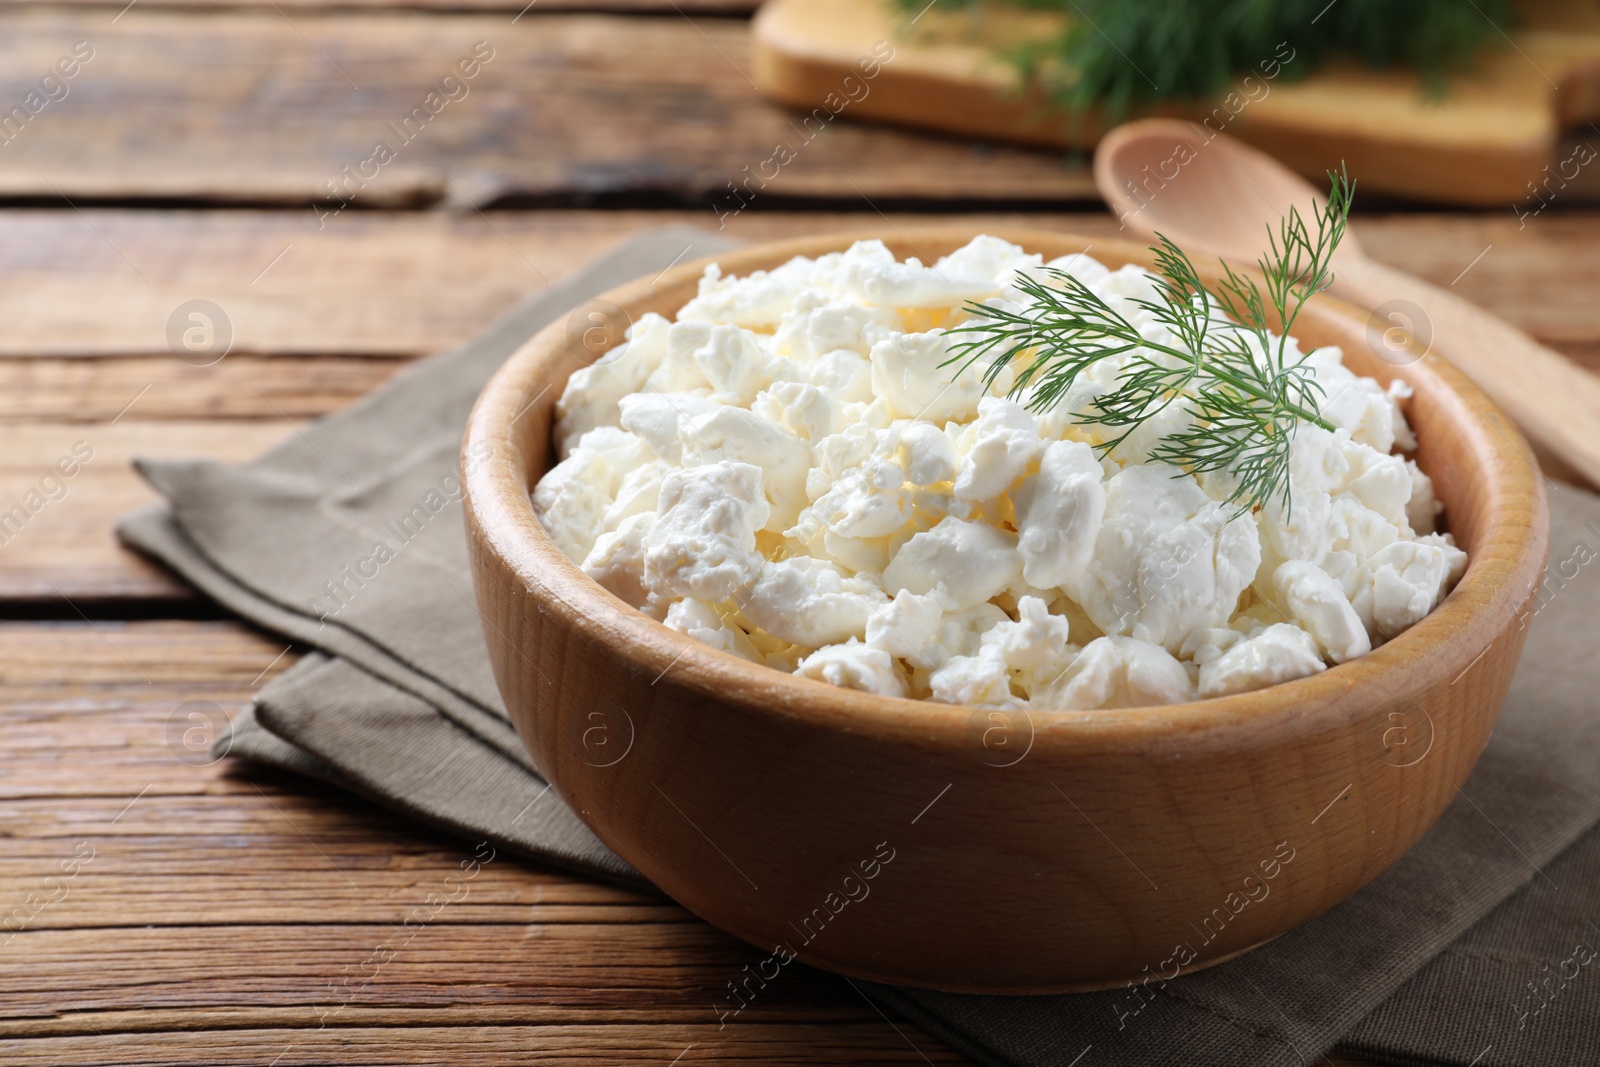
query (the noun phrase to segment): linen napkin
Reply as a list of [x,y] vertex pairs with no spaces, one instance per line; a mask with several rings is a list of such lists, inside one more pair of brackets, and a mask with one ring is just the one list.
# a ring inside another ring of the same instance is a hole
[[[1551,565],[1525,655],[1494,737],[1462,794],[1417,848],[1355,897],[1312,922],[1235,961],[1143,990],[1037,997],[959,995],[860,983],[857,987],[983,1063],[1016,1066],[1273,1067],[1315,1062],[1336,1045],[1389,1063],[1495,1067],[1600,1063],[1600,715],[1600,659],[1593,648],[1600,594],[1600,497],[1553,485]],[[572,870],[639,886],[643,879],[595,838],[536,774],[504,714],[481,643],[460,515],[457,449],[466,414],[485,380],[528,336],[608,287],[732,245],[709,233],[680,227],[646,233],[515,309],[461,347],[413,366],[360,403],[297,432],[255,462],[234,466],[205,460],[142,462],[138,468],[166,500],[126,518],[118,530],[125,543],[164,562],[230,610],[313,651],[263,689],[216,750],[333,782],[445,829]]]

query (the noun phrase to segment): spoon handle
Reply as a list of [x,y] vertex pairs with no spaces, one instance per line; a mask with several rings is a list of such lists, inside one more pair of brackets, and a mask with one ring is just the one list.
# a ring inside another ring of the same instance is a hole
[[[1600,486],[1600,379],[1520,330],[1451,292],[1377,262],[1364,259],[1353,271],[1349,263],[1335,293],[1364,307],[1378,309],[1395,302],[1410,302],[1427,317],[1421,325],[1410,321],[1416,312],[1397,309],[1394,324],[1406,326],[1419,340],[1423,329],[1431,329],[1433,350],[1466,374],[1503,408],[1530,439],[1569,464],[1592,483]],[[1387,324],[1378,320],[1373,329],[1385,329]]]

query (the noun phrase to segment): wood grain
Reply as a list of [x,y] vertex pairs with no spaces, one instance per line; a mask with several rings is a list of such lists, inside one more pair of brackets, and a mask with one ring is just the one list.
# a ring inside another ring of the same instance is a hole
[[[179,303],[197,298],[216,301],[231,318],[236,354],[417,356],[458,343],[516,300],[566,276],[629,234],[651,226],[685,224],[716,228],[716,216],[706,211],[576,211],[348,214],[320,232],[308,211],[7,211],[0,219],[0,356],[169,355],[166,324]],[[1600,366],[1600,314],[1586,282],[1600,274],[1600,212],[1551,212],[1522,225],[1508,212],[1502,215],[1358,215],[1354,224],[1370,256],[1457,292],[1590,366]],[[729,221],[723,232],[751,242],[844,228],[882,218],[874,212],[770,212],[750,210]],[[1117,222],[1098,210],[1081,213],[978,212],[959,215],[977,228],[1028,225],[1113,237]],[[950,216],[895,211],[891,222],[901,228],[932,224]]]
[[442,911],[366,984],[332,997],[386,936],[471,853],[471,848],[325,786],[224,761],[203,767],[183,763],[166,745],[167,722],[184,701],[206,700],[228,714],[293,661],[276,642],[231,623],[100,623],[96,626],[0,623],[0,795],[8,817],[0,845],[0,906],[24,903],[81,843],[95,851],[57,901],[37,913],[0,953],[0,1060],[8,1064],[250,1064],[393,1063],[397,1033],[403,1033],[406,1063],[459,1064],[465,1048],[494,1063],[672,1062],[869,1064],[966,1062],[903,1022],[898,1034],[836,978],[796,967],[737,1019],[720,1029],[709,1004],[753,954],[660,896],[585,881],[506,857],[481,866],[464,896]]
[[630,230],[651,223],[649,213],[582,213],[408,214],[348,213],[321,230],[310,210],[269,212],[15,211],[0,214],[0,316],[15,326],[0,336],[0,352],[10,355],[172,355],[167,325],[180,304],[201,298],[218,304],[231,327],[233,353],[324,355],[418,355],[456,343],[518,298],[564,277]]
[[[791,143],[796,155],[761,192],[759,199],[1084,200],[1093,196],[1086,170],[1056,153],[980,146],[945,138],[831,121],[808,132],[787,111],[761,99],[748,76],[749,24],[731,19],[588,15],[435,14],[395,12],[170,11],[136,6],[112,25],[104,10],[20,8],[2,13],[0,101],[19,101],[76,40],[89,40],[95,52],[62,100],[41,110],[0,153],[0,197],[95,199],[160,198],[218,202],[307,204],[328,198],[344,167],[359,168],[381,139],[396,153],[390,162],[372,164],[346,194],[355,206],[328,224],[344,223],[355,209],[449,202],[481,204],[509,197],[574,203],[598,197],[687,199],[703,203],[772,157],[779,142]],[[407,142],[393,130],[480,40],[494,50],[491,62]]]
[[42,1041],[0,1042],[8,1063],[57,1067],[141,1067],[179,1063],[273,1067],[323,1067],[331,1062],[355,1067],[404,1065],[454,1067],[464,1062],[501,1065],[533,1064],[547,1067],[626,1063],[682,1064],[772,1064],[778,1067],[806,1067],[816,1064],[844,1067],[861,1064],[959,1064],[968,1062],[919,1033],[915,1043],[880,1020],[822,1026],[749,1025],[731,1034],[712,1025],[476,1025],[407,1027],[402,1033],[390,1027],[236,1029],[139,1035],[111,1034]]
[[[190,594],[163,571],[119,546],[111,532],[117,517],[156,499],[130,467],[132,457],[169,458],[204,456],[235,461],[250,459],[292,431],[292,422],[279,418],[263,420],[144,422],[131,415],[114,423],[22,422],[5,428],[5,447],[0,453],[0,514],[22,503],[33,510],[24,523],[0,527],[0,602],[32,601],[55,605],[63,618],[77,617],[77,602],[111,599],[188,599]],[[42,482],[59,458],[72,455],[75,446],[92,450],[92,457],[57,491]],[[44,493],[42,505],[32,509],[28,495],[32,490]]]
[[[0,623],[0,759],[8,832],[0,841],[0,902],[8,911],[42,890],[54,899],[0,944],[0,1061],[8,1063],[155,1063],[196,1057],[206,1062],[267,1064],[290,1044],[284,1062],[380,1062],[398,1027],[406,1027],[409,1062],[458,1062],[463,1047],[500,1059],[522,1049],[541,1063],[605,1062],[665,1048],[665,1063],[692,1043],[705,1059],[814,1063],[963,1062],[918,1033],[916,1051],[841,981],[798,968],[722,1030],[710,1004],[754,954],[657,895],[594,884],[501,856],[481,865],[459,896],[400,943],[394,928],[444,886],[473,849],[328,788],[231,764],[190,765],[166,746],[167,724],[184,701],[204,700],[229,713],[294,660],[277,644],[232,623],[104,623],[51,626]],[[388,941],[396,951],[376,972],[363,962]],[[61,882],[61,861],[75,855],[90,857]]]
[[193,366],[167,355],[147,357],[79,359],[43,358],[0,359],[0,420],[100,424],[115,418],[137,397],[130,411],[141,422],[287,417],[295,419],[325,414],[353,401],[385,382],[404,362],[387,358],[232,355],[210,367]]

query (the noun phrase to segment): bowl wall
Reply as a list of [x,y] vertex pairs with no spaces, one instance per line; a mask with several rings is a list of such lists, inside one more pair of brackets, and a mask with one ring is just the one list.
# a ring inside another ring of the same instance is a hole
[[[1143,710],[999,712],[868,696],[758,667],[698,644],[638,614],[588,579],[556,549],[533,515],[527,492],[548,467],[554,403],[570,373],[592,359],[566,322],[555,323],[516,354],[486,390],[468,426],[466,494],[477,593],[500,690],[537,767],[602,840],[688,909],[763,950],[860,977],[950,990],[1034,993],[1110,986],[1219,961],[1281,934],[1348,897],[1399,858],[1445,810],[1484,747],[1524,643],[1518,618],[1543,570],[1547,520],[1541,481],[1518,432],[1481,392],[1432,354],[1395,367],[1373,355],[1365,312],[1319,297],[1295,330],[1304,343],[1341,345],[1356,372],[1409,382],[1416,394],[1406,406],[1453,532],[1471,556],[1467,576],[1431,616],[1370,655],[1297,682],[1217,700]],[[967,242],[971,230],[825,236],[718,256],[728,274],[846,247],[853,237],[880,236],[898,256],[938,257]],[[700,263],[607,294],[630,321],[651,310],[670,316],[694,294]],[[1067,234],[1026,231],[997,234],[1051,258],[1091,244]],[[1092,254],[1111,265],[1152,260],[1142,247],[1096,239]]]

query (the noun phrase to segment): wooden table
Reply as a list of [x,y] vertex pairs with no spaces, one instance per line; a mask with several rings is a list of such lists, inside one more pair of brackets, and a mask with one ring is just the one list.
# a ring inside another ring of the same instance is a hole
[[[778,1063],[965,1063],[912,1025],[886,1018],[833,976],[798,970],[725,1027],[711,1006],[753,952],[660,897],[602,886],[500,856],[388,958],[374,952],[473,850],[328,787],[226,761],[207,764],[171,740],[191,700],[236,710],[297,656],[278,639],[236,622],[112,541],[113,520],[152,497],[129,469],[131,455],[247,457],[379,384],[407,361],[468,336],[495,311],[569,273],[630,232],[670,221],[716,226],[709,198],[791,133],[788,115],[759,101],[747,80],[747,28],[740,0],[501,3],[448,12],[449,1],[344,0],[336,13],[307,0],[235,5],[0,4],[0,103],[8,108],[80,40],[92,50],[61,98],[34,114],[0,153],[0,511],[38,499],[19,529],[0,529],[0,907],[0,1061],[7,1064]],[[969,211],[977,228],[1019,219],[1109,235],[1082,166],[1045,155],[839,123],[813,142],[727,230],[746,240]],[[1600,367],[1600,217],[1557,204],[1521,228],[1512,213],[1364,215],[1359,231],[1375,256],[1458,289],[1592,367]],[[336,216],[310,206],[480,40],[495,52],[478,76]],[[212,367],[186,364],[168,348],[168,317],[189,299],[214,300],[231,320],[233,352]],[[61,491],[31,498],[48,466],[78,445],[94,456]]]

